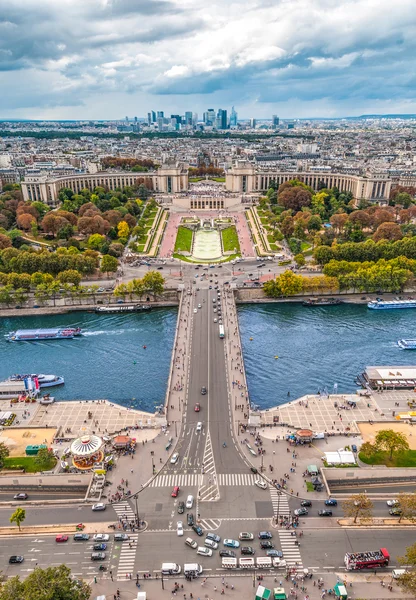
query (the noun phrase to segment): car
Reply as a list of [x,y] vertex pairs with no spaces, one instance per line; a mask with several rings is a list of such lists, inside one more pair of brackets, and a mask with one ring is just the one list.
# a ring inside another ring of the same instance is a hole
[[324,504],[327,506],[337,506],[337,500],[333,498],[328,498],[330,499],[325,500]]
[[185,544],[193,549],[196,549],[198,545],[196,541],[191,538],[187,537],[185,541]]
[[176,464],[176,462],[177,462],[179,458],[179,454],[178,453],[174,453],[171,458],[170,461],[171,464]]
[[332,517],[332,510],[324,509],[320,510],[319,509],[318,514],[319,516]]
[[198,422],[196,428],[196,432],[199,433],[202,431],[202,422]]
[[258,538],[261,539],[272,539],[272,533],[269,531],[261,531],[260,533],[259,531]]
[[207,393],[207,388],[204,386],[202,386],[201,389],[201,393],[202,395],[206,395]]
[[68,541],[69,537],[70,536],[64,535],[58,535],[57,537],[56,535],[55,541],[58,543],[63,543]]
[[177,521],[177,535],[179,536],[183,536],[184,532],[183,527],[183,522],[181,521]]
[[269,540],[264,540],[260,541],[260,548],[263,549],[272,549],[274,548],[274,544]]
[[74,533],[73,540],[76,541],[85,541],[89,540],[89,534],[85,533],[76,533],[75,535]]
[[212,290],[212,285],[211,286],[210,284],[209,289]]
[[254,482],[256,486],[264,490],[266,490],[268,487],[267,483],[260,479],[258,479]]
[[214,323],[218,323],[216,322],[218,321],[216,317],[214,319]]
[[239,541],[227,538],[223,540],[223,544],[225,547],[238,548],[239,548],[240,545]]
[[194,308],[193,312],[195,313],[193,314],[197,314],[198,311],[197,308]]
[[19,493],[15,495],[14,495],[13,499],[16,500],[27,500],[29,496],[28,495],[27,493]]
[[193,513],[188,513],[187,516],[187,525],[190,526],[194,525],[194,517]]
[[305,500],[301,501],[300,505],[302,506],[300,507],[312,507],[312,501],[308,500]]
[[99,542],[107,541],[109,540],[109,536],[108,534],[98,533],[93,535],[93,539],[94,541]]
[[175,486],[172,491],[171,493],[171,497],[177,498],[176,497],[178,496],[180,489],[180,487],[179,486]]
[[182,501],[178,503],[178,514],[183,514],[185,509],[185,503]]
[[389,509],[389,514],[393,516],[401,516],[402,514],[402,509],[397,507],[396,507]]
[[222,549],[219,551],[219,555],[220,557],[229,558],[234,558],[236,557],[236,553],[232,550]]
[[357,453],[358,449],[357,451],[357,447],[354,443],[353,445],[352,443],[351,448],[354,453]]
[[185,506],[186,506],[187,509],[191,509],[193,506],[194,501],[194,497],[192,495],[188,495]]
[[157,270],[163,270],[163,266],[159,266],[158,268],[157,266]]
[[114,540],[117,541],[125,541],[129,540],[129,535],[125,533],[116,533],[114,536]]
[[103,552],[92,552],[91,556],[91,560],[94,561],[101,561],[105,560],[106,556],[107,555]]
[[218,543],[221,541],[221,537],[215,533],[209,532],[206,536],[207,539],[210,539],[215,542]]
[[97,503],[92,506],[92,511],[102,511],[106,510],[106,505],[103,503]]
[[304,516],[308,515],[308,510],[304,507],[300,507],[302,508],[296,509],[294,511],[294,515],[297,516]]
[[14,555],[9,557],[9,564],[18,564],[23,562],[24,561],[24,557],[22,556]]
[[255,550],[253,547],[249,546],[244,546],[242,547],[241,548],[241,554],[244,555],[253,555],[255,554]]
[[198,305],[198,308],[202,308],[202,306],[200,302]]
[[197,550],[197,554],[199,555],[211,557],[213,553],[213,551],[211,548],[203,547],[199,546]]
[[203,531],[201,527],[200,526],[195,524],[195,525],[192,526],[193,531],[199,536],[201,536],[203,535]]
[[93,550],[96,551],[102,551],[106,550],[107,546],[107,544],[105,543],[97,543],[93,545]]
[[204,543],[206,547],[209,547],[213,549],[218,549],[218,543],[208,538],[206,538]]
[[276,558],[282,558],[283,556],[283,552],[275,549],[268,549],[266,553],[267,555],[268,556]]
[[200,404],[198,401],[195,405],[194,410],[196,412],[200,412]]
[[240,540],[245,541],[250,541],[254,539],[254,535],[252,533],[246,532],[240,532],[239,537]]
[[213,312],[216,313],[217,313],[217,310],[214,306]]
[[393,500],[389,500],[386,502],[387,506],[392,507],[398,506],[399,505],[399,501],[396,499],[391,499]]

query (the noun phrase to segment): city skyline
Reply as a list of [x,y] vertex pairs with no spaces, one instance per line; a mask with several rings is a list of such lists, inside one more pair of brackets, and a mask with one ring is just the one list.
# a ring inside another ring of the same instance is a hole
[[65,0],[58,6],[50,0],[26,1],[24,11],[18,2],[0,0],[2,19],[0,23],[0,84],[5,91],[0,100],[0,119],[83,119],[114,120],[126,115],[145,117],[150,107],[163,107],[175,115],[189,109],[201,115],[210,106],[230,108],[238,103],[239,119],[264,119],[276,114],[282,119],[307,118],[338,118],[365,114],[416,113],[415,85],[411,77],[414,43],[410,32],[414,18],[412,1],[398,0],[392,13],[386,0],[374,4],[369,0],[360,2],[323,0],[283,2],[272,5],[265,1],[251,5],[213,4],[208,11],[200,0],[187,4],[158,0],[146,5],[128,0],[93,0],[88,3]]

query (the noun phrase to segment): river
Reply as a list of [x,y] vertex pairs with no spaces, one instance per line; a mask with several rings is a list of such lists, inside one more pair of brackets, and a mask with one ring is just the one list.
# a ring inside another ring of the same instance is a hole
[[[155,406],[164,402],[177,316],[177,308],[162,308],[143,313],[103,315],[86,312],[44,316],[3,318],[0,324],[0,381],[15,373],[43,373],[61,375],[66,378],[63,386],[45,389],[58,399],[106,399],[128,406],[153,412]],[[4,338],[5,333],[21,328],[56,327],[65,325],[82,327],[83,335],[72,340],[59,340],[36,342],[7,342]]]

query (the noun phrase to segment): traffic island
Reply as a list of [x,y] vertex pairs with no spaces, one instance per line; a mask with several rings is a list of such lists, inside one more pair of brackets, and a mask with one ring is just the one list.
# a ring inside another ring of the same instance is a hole
[[395,527],[399,526],[410,527],[416,527],[416,523],[409,520],[404,519],[399,522],[399,519],[385,518],[374,518],[366,520],[360,520],[358,517],[356,521],[352,518],[344,518],[342,519],[337,519],[338,524],[342,527],[351,527],[355,528],[364,527],[372,528],[383,527]]

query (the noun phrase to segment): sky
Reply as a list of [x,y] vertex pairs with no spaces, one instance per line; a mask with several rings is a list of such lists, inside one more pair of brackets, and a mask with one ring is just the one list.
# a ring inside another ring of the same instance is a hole
[[415,0],[259,0],[234,2],[229,0],[81,0],[0,0],[0,119],[117,119],[136,116],[145,117],[150,110],[164,110],[166,115],[195,111],[201,119],[204,110],[235,107],[240,118],[270,118],[272,114],[285,118],[357,116],[361,114],[416,113],[416,17]]

